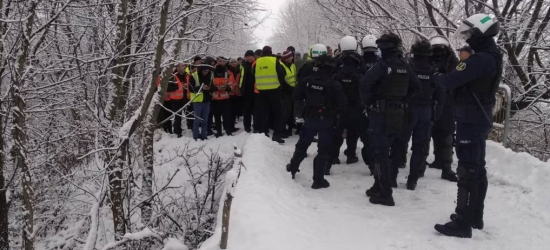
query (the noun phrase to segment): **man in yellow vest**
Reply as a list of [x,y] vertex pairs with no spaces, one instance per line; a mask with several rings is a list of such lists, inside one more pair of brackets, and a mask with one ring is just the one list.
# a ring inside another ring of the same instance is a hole
[[274,131],[272,140],[280,143],[286,142],[282,138],[282,130],[283,121],[282,123],[281,82],[280,84],[277,68],[281,66],[272,52],[272,48],[266,45],[262,50],[262,57],[258,58],[253,69],[255,76],[256,85],[259,92],[259,103],[261,111],[260,126],[261,130],[259,132],[269,135],[269,125],[268,121],[271,115],[273,119],[273,129]]
[[[279,81],[281,83],[282,93],[282,111],[283,133],[283,138],[289,138],[292,134],[292,129],[294,126],[293,106],[292,93],[296,85],[297,79],[297,73],[296,66],[293,62],[294,54],[292,51],[288,50],[283,52],[281,59],[279,63],[281,67],[278,67],[278,71]],[[288,124],[288,130],[286,127]]]

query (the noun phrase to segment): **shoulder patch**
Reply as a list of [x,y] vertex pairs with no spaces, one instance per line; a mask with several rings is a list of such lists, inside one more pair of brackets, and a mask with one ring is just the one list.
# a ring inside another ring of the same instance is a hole
[[465,62],[461,62],[461,63],[457,65],[456,70],[458,71],[462,71],[467,68],[465,67],[467,66]]

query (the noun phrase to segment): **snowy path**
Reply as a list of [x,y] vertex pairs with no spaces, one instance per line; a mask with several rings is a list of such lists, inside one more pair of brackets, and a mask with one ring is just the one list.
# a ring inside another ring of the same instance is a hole
[[[291,157],[297,137],[289,139],[285,145],[281,146],[260,135],[252,135],[244,146],[244,163],[247,169],[239,181],[232,207],[230,227],[229,249],[238,250],[260,249],[299,250],[313,249],[318,250],[377,249],[550,249],[550,196],[546,192],[550,187],[550,164],[541,162],[526,154],[519,154],[503,148],[498,144],[489,142],[487,159],[490,176],[490,185],[486,202],[485,230],[475,230],[472,240],[444,237],[434,231],[433,224],[446,222],[453,209],[456,196],[456,184],[441,180],[439,170],[428,169],[425,177],[420,180],[416,191],[405,190],[405,177],[408,173],[408,168],[399,173],[399,188],[394,189],[395,207],[387,207],[370,204],[364,193],[373,183],[368,168],[361,162],[351,165],[338,165],[333,168],[333,175],[327,178],[331,184],[331,188],[320,190],[311,190],[312,162],[316,152],[316,143],[308,151],[309,156],[302,164],[296,180],[292,180],[284,167]],[[341,153],[341,160],[346,160]]]

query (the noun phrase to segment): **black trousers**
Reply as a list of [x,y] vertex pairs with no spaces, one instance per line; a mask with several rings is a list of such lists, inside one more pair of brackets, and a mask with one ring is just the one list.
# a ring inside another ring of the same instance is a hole
[[[164,101],[163,103],[163,107],[161,107],[159,113],[157,117],[157,123],[159,123],[169,118],[171,114],[169,110],[166,110],[166,108],[171,110],[172,108],[172,101]],[[172,124],[171,120],[169,120],[162,124],[163,131],[165,131],[167,133],[173,133]]]
[[174,117],[173,128],[174,133],[177,135],[182,135],[182,130],[183,132],[182,125],[182,119],[181,115],[183,114],[183,111],[179,111],[184,105],[185,104],[184,100],[172,100],[171,103],[171,112],[176,113]]
[[232,128],[234,128],[237,121],[239,117],[241,117],[243,114],[243,98],[240,96],[232,95],[234,96],[230,96],[231,107],[231,111],[232,119],[233,123]]
[[283,130],[287,130],[286,129],[287,124],[290,131],[293,127],[294,115],[293,116],[294,110],[292,97],[292,93],[287,92],[283,92],[282,95],[282,122],[283,122],[282,126]]
[[281,92],[280,88],[272,90],[261,90],[259,95],[260,103],[260,120],[261,126],[260,133],[268,133],[270,126],[269,122],[269,118],[272,117],[272,121],[273,125],[272,127],[274,131],[273,138],[277,138],[281,136],[283,122],[282,117]]
[[434,152],[435,159],[432,164],[439,166],[445,171],[451,169],[451,165],[453,161],[453,135],[455,131],[454,110],[453,104],[448,103],[444,103],[443,114],[434,124],[432,130],[432,137],[434,144]]
[[334,134],[334,139],[332,153],[332,159],[339,157],[341,147],[344,141],[343,134],[344,130],[347,131],[345,140],[347,145],[346,156],[356,156],[357,143],[360,138],[364,145],[361,151],[362,157],[365,163],[373,173],[372,153],[369,146],[368,135],[368,120],[363,113],[363,108],[357,107],[348,107],[347,116],[343,118],[344,120],[341,125]]
[[294,153],[290,163],[291,168],[298,170],[299,166],[306,156],[307,150],[311,144],[314,138],[317,134],[319,135],[318,148],[318,153],[314,160],[314,170],[313,181],[318,182],[324,180],[324,172],[326,168],[330,168],[331,152],[331,148],[334,130],[334,119],[330,118],[321,119],[319,118],[310,118],[306,117],[305,122],[301,131],[299,140],[296,145]]
[[242,100],[243,102],[243,124],[246,131],[251,131],[252,129],[252,117],[257,118],[254,114],[255,106],[255,98],[257,98],[254,95],[250,96],[244,96]]
[[231,102],[229,98],[224,100],[213,100],[211,103],[212,112],[214,117],[215,126],[215,130],[216,130],[218,134],[222,134],[222,118],[223,120],[223,128],[226,133],[231,133],[233,128],[234,124],[232,117]]

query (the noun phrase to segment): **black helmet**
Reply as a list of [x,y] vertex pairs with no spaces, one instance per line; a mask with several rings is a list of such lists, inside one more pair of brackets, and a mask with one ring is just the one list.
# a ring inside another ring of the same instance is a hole
[[390,32],[381,36],[380,38],[376,40],[376,43],[380,49],[388,49],[397,48],[401,46],[402,46],[402,41],[400,37],[395,34]]

